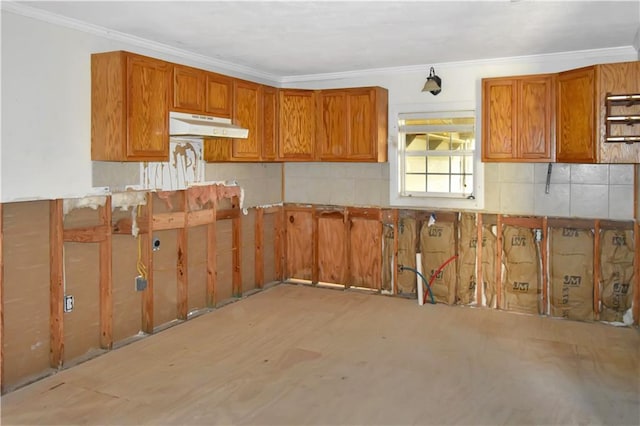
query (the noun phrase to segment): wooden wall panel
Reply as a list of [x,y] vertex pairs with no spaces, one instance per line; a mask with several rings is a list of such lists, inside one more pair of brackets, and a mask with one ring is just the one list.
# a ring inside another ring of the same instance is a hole
[[154,328],[171,321],[177,318],[177,270],[176,266],[177,256],[177,230],[167,230],[163,231],[154,231],[153,236],[161,241],[160,250],[153,252],[153,272],[154,286],[153,290],[154,316]]
[[64,215],[64,228],[68,229],[93,226],[100,225],[100,219],[97,210],[87,207],[83,208],[79,208],[71,210],[68,214]]
[[188,280],[187,288],[188,296],[188,312],[206,308],[207,265],[207,225],[189,228],[188,232],[188,274],[187,272]]
[[242,224],[241,229],[241,269],[242,293],[256,289],[255,264],[255,227],[256,209],[249,209],[247,215],[242,215],[241,220]]
[[[112,286],[113,308],[113,329],[114,343],[138,334],[141,329],[141,292],[137,292],[135,288],[135,278],[137,274],[138,239],[130,235],[112,235]],[[130,211],[125,214],[130,217]],[[116,217],[114,213],[114,222]]]
[[319,216],[318,219],[318,274],[318,281],[325,282],[340,284],[347,284],[348,277],[347,241],[344,219],[341,215],[326,216],[328,217]]
[[40,375],[49,370],[49,286],[49,201],[34,201],[30,202],[8,203],[3,205],[3,256],[4,266],[3,289],[3,307],[4,323],[3,338],[4,388],[9,389],[29,378]]
[[364,287],[379,290],[381,289],[382,253],[382,224],[377,220],[354,218],[351,221],[350,237],[351,241],[350,247],[351,251],[350,256],[350,275],[349,284],[353,286]]
[[277,214],[264,214],[263,219],[263,230],[264,232],[263,237],[264,275],[264,282],[269,283],[277,280],[276,267],[276,230]]
[[285,211],[286,242],[286,264],[287,270],[285,278],[294,278],[312,280],[313,254],[313,212],[310,208],[309,210],[289,210]]
[[92,350],[100,349],[100,300],[99,281],[100,277],[99,270],[99,245],[95,243],[64,243],[65,284],[65,295],[74,297],[74,307],[72,312],[64,313],[63,317],[64,323],[64,354],[63,358],[65,363],[82,356]]
[[232,220],[220,220],[216,222],[216,292],[217,296],[216,305],[233,297],[233,268],[232,261],[233,257],[232,246]]

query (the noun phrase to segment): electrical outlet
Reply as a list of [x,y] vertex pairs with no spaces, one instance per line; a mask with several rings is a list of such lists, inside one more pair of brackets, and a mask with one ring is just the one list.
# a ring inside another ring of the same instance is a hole
[[74,297],[71,295],[66,295],[64,298],[64,312],[67,313],[72,312],[74,305]]
[[147,279],[146,279],[141,276],[137,276],[135,279],[135,287],[136,291],[144,291],[147,287]]

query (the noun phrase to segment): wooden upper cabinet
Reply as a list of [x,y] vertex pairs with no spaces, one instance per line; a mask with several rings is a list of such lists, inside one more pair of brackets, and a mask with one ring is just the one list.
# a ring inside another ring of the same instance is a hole
[[555,81],[553,75],[536,75],[532,76],[483,79],[483,124],[482,161],[527,162],[553,161],[554,113],[554,87]]
[[278,141],[278,89],[267,86],[262,86],[262,160],[278,160],[278,155],[277,149]]
[[347,123],[348,106],[347,93],[345,90],[324,90],[319,92],[318,96],[317,117],[317,152],[319,160],[341,160],[347,158],[347,142],[348,138]]
[[279,144],[278,148],[279,154],[279,158],[283,160],[312,161],[315,157],[315,121],[316,96],[315,92],[311,90],[289,89],[281,89],[279,95]]
[[168,115],[170,101],[169,97],[171,85],[172,73],[171,65],[166,62],[122,51],[104,53],[91,55],[92,93],[91,159],[98,161],[167,161],[169,154]]
[[378,87],[348,89],[347,93],[348,117],[347,127],[348,131],[347,154],[348,160],[385,162],[387,158],[388,110],[388,90]]
[[249,130],[248,138],[244,139],[234,139],[232,146],[232,155],[235,160],[257,161],[261,159],[262,129],[262,109],[261,88],[260,84],[235,79],[234,84],[233,123]]
[[206,114],[225,118],[231,118],[232,112],[233,90],[233,85],[234,79],[230,77],[214,73],[208,72],[206,75],[206,88],[205,111]]
[[233,88],[234,78],[198,69],[180,65],[173,65],[172,109],[177,111],[209,115],[226,118],[231,118],[233,101]]
[[338,161],[387,161],[387,113],[388,109],[387,90],[377,87],[319,91],[317,111],[317,148],[319,160]]
[[557,120],[556,161],[564,163],[596,163],[596,112],[595,91],[596,69],[594,65],[584,68],[559,73],[557,81]]
[[205,105],[205,94],[206,74],[204,71],[179,65],[173,66],[173,110],[177,111],[203,113]]
[[[596,110],[597,123],[595,133],[599,153],[598,161],[602,163],[640,163],[640,143],[606,142],[606,94],[618,95],[623,94],[640,94],[640,61],[626,62],[596,65]],[[611,136],[640,136],[640,123],[630,125],[624,124],[611,125]],[[617,105],[611,107],[610,116],[640,116],[640,104],[630,105]]]

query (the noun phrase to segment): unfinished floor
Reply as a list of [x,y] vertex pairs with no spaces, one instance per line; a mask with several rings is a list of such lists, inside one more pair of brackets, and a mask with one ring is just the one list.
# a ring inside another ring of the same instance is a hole
[[2,424],[203,424],[547,424],[640,424],[640,333],[636,330],[480,309],[434,305],[419,306],[412,300],[294,285],[280,285],[94,359],[6,395],[2,399]]

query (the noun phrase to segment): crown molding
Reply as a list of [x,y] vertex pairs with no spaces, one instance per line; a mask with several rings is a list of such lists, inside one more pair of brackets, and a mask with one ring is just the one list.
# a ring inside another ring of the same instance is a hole
[[505,64],[515,64],[545,62],[561,59],[570,59],[574,58],[585,59],[593,58],[602,59],[601,57],[627,55],[632,56],[638,53],[633,46],[622,46],[620,47],[563,52],[535,55],[509,57],[428,64],[358,70],[341,72],[286,76],[280,78],[281,84],[310,82],[364,77],[371,76],[420,72],[428,72],[430,67],[442,69],[476,66],[485,66]]
[[214,67],[218,73],[226,71],[252,77],[266,84],[279,85],[281,77],[276,75],[260,71],[253,68],[215,59],[207,56],[176,48],[157,42],[95,25],[82,21],[32,7],[19,2],[0,0],[0,6],[1,10],[72,29],[106,38],[112,40],[129,44],[170,55],[191,60]]

